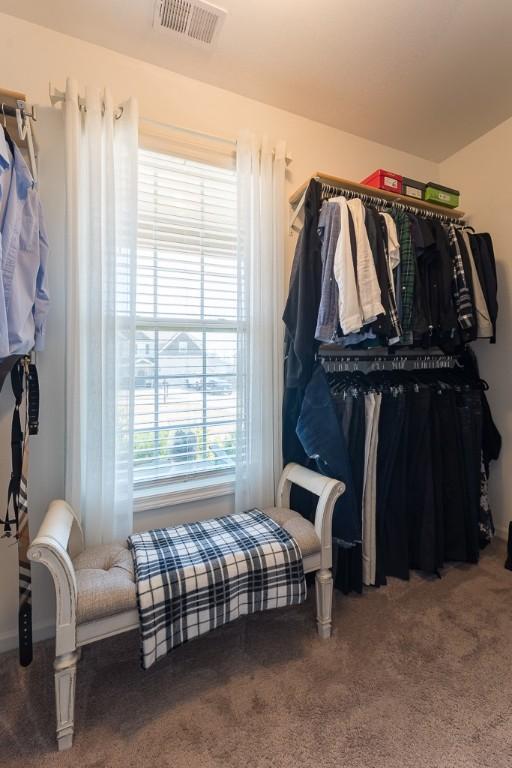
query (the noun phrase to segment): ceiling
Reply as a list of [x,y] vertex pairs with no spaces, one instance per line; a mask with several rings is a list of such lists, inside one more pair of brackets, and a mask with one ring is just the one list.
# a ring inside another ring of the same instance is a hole
[[18,0],[0,0],[0,11],[16,16],[275,106],[434,161],[442,160],[512,115],[512,2],[505,0],[315,0],[215,0],[229,12],[213,49],[206,51],[152,27],[153,0]]

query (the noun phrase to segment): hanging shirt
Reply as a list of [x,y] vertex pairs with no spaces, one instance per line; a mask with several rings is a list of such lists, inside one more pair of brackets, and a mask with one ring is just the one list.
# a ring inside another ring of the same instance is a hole
[[[426,287],[424,283],[425,271],[425,261],[428,261],[428,243],[432,236],[431,232],[426,232],[420,224],[418,216],[408,215],[412,245],[412,254],[415,266],[415,281],[413,302],[412,327],[414,342],[420,346],[427,336],[430,322],[427,318],[429,311]],[[397,303],[401,296],[401,290],[397,289]]]
[[363,323],[366,324],[375,321],[378,316],[385,313],[381,301],[381,293],[371,249],[365,224],[365,210],[361,200],[356,197],[347,202],[353,218],[357,245],[357,287],[359,295]]
[[398,238],[400,246],[400,269],[401,293],[399,302],[400,308],[400,319],[402,327],[402,344],[411,344],[413,340],[413,313],[416,267],[409,220],[406,213],[399,209],[394,209],[392,216],[396,225]]
[[[338,335],[334,341],[342,347],[349,347],[362,345],[367,346],[377,342],[377,338],[370,325],[368,325],[355,332],[344,335]],[[353,218],[349,208],[347,208],[348,216],[350,239],[354,272],[355,276],[357,269],[357,245]]]
[[381,215],[386,227],[387,235],[387,258],[389,281],[391,296],[390,302],[395,314],[395,326],[397,335],[390,339],[390,344],[398,343],[402,334],[402,330],[400,320],[400,313],[398,307],[395,286],[395,272],[398,268],[400,263],[400,247],[396,225],[393,219],[389,213],[382,212]]
[[372,330],[378,335],[389,339],[389,344],[398,341],[401,334],[401,329],[398,318],[392,287],[392,281],[390,277],[387,253],[387,233],[384,220],[376,209],[372,207],[367,207],[365,213],[365,224],[372,254],[377,278],[379,285],[382,306],[385,314],[379,316],[372,324]]
[[440,221],[435,220],[427,223],[431,230],[434,241],[434,255],[431,267],[429,291],[431,299],[431,314],[434,327],[438,335],[437,342],[441,347],[441,343],[446,344],[448,339],[453,340],[455,332],[458,327],[457,313],[454,302],[453,289],[454,272],[452,263],[448,233]]
[[452,261],[453,281],[453,293],[459,326],[463,331],[472,328],[476,323],[471,294],[469,289],[456,230],[454,224],[449,224],[449,238]]
[[400,262],[400,247],[396,225],[393,219],[389,213],[383,212],[381,214],[386,225],[387,235],[387,252],[390,274],[391,279],[393,280],[393,273],[399,264]]
[[[13,143],[11,147],[0,128],[0,187],[5,198],[2,203],[2,215],[0,245],[0,359],[15,354],[22,355],[32,350],[41,351],[44,346],[45,325],[49,302],[46,273],[48,250],[48,244],[40,200],[33,183],[32,177],[19,149]],[[6,184],[8,172],[12,176]]]
[[[359,330],[363,324],[362,314],[359,300],[358,287],[354,270],[353,254],[351,246],[347,200],[343,197],[331,199],[331,203],[335,203],[339,206],[340,214],[340,229],[334,257],[333,269],[339,292],[338,302],[339,320],[342,331],[346,334]],[[354,225],[357,239],[357,226],[354,220]]]
[[480,338],[491,338],[493,335],[493,329],[488,310],[474,258],[467,230],[462,230],[462,236],[468,255],[473,285],[473,291],[477,323],[477,336]]
[[13,155],[7,141],[4,131],[0,130],[0,232],[3,230],[5,215],[7,208],[7,203],[9,195],[12,176]]
[[316,340],[328,343],[334,341],[338,325],[338,286],[334,276],[334,260],[341,227],[340,220],[340,206],[336,203],[325,201],[320,212],[318,229],[322,242],[321,258],[322,262],[322,279],[321,296],[315,335]]

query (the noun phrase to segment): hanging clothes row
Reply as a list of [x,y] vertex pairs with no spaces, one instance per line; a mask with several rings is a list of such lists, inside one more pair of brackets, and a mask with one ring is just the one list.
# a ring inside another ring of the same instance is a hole
[[449,219],[449,214],[440,217],[383,201],[377,208],[375,198],[363,200],[349,191],[343,193],[312,178],[304,196],[304,225],[299,234],[291,275],[289,293],[283,317],[286,326],[285,347],[285,382],[283,448],[285,462],[304,458],[294,433],[304,389],[310,379],[315,356],[321,343],[335,343],[343,347],[402,346],[439,347],[449,354],[459,351],[469,341],[478,338],[496,339],[497,301],[497,277],[492,239],[488,233],[477,234]]
[[[436,573],[446,560],[477,562],[479,547],[489,541],[493,531],[486,495],[489,461],[499,454],[500,440],[467,342],[479,337],[496,340],[497,280],[492,240],[489,234],[477,234],[446,216],[430,215],[403,205],[391,205],[330,187],[312,178],[304,196],[304,225],[298,237],[285,312],[285,386],[283,404],[283,457],[345,481],[346,491],[337,503],[333,521],[337,586],[345,591],[362,588],[362,584],[383,584],[389,575],[407,578],[410,567]],[[464,360],[463,368],[454,370],[373,372],[366,376],[359,372],[327,374],[319,364],[326,341],[343,355],[379,347],[392,358],[438,347],[447,355]],[[292,506],[310,517],[315,501],[292,488]]]
[[314,338],[321,342],[335,342],[345,346],[376,346],[400,344],[422,346],[439,345],[453,349],[478,337],[495,340],[497,280],[492,240],[488,234],[475,234],[468,228],[427,216],[421,216],[384,202],[382,206],[364,205],[360,198],[338,195],[324,201],[319,215],[318,232],[322,241],[321,252],[322,269],[320,302]]
[[491,541],[494,530],[487,494],[489,463],[499,455],[501,438],[493,422],[485,394],[486,384],[479,379],[473,361],[467,359],[464,369],[421,371],[389,371],[369,373],[326,373],[320,365],[316,368],[306,390],[297,425],[297,434],[306,453],[321,472],[344,480],[347,489],[336,505],[333,521],[333,536],[335,544],[335,584],[344,591],[361,591],[363,585],[384,585],[388,575],[408,580],[410,568],[437,574],[446,561],[478,562],[479,550]]
[[[27,555],[30,540],[29,527],[29,436],[38,434],[39,406],[39,388],[37,370],[30,357],[32,350],[39,351],[44,347],[46,319],[49,306],[47,270],[48,244],[42,208],[35,181],[36,169],[29,118],[22,109],[17,107],[18,129],[21,140],[27,136],[32,174],[20,150],[3,125],[0,130],[0,389],[10,371],[15,403],[11,433],[12,471],[8,489],[5,515],[0,521],[3,532],[1,538],[14,536],[18,542],[19,610],[19,652],[20,662],[24,667],[32,662],[32,649],[31,567]],[[5,119],[6,108],[2,104],[2,111]]]
[[492,239],[488,233],[476,234],[469,228],[428,213],[412,212],[402,205],[394,205],[384,201],[376,207],[375,200],[365,205],[359,197],[350,192],[340,193],[312,178],[307,189],[304,202],[305,222],[297,243],[284,319],[288,333],[287,385],[294,386],[304,378],[309,379],[311,365],[318,343],[338,343],[344,346],[376,346],[400,344],[427,347],[436,345],[449,352],[476,338],[488,338],[494,343],[498,309],[496,268]]

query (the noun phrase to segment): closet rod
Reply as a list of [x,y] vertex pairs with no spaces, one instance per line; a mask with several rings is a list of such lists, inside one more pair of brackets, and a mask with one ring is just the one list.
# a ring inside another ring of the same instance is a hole
[[[379,190],[375,188],[318,171],[312,178],[328,187],[354,195],[387,203],[391,203],[418,214],[430,213],[447,220],[457,221],[464,218],[464,211],[447,209],[441,206],[383,190]],[[289,198],[289,202],[292,207],[299,206],[310,181],[309,179],[298,188]]]
[[388,347],[383,350],[372,349],[362,350],[353,350],[349,348],[344,348],[337,345],[322,345],[316,354],[319,359],[330,358],[337,358],[368,360],[385,358],[390,360],[397,359],[436,358],[454,357],[454,355],[445,353],[439,348],[432,348],[428,350],[411,350],[403,347],[395,349]]
[[361,370],[360,366],[370,366],[370,370],[403,370],[451,368],[460,366],[457,354],[446,354],[439,350],[420,351],[400,350],[379,353],[362,350],[352,352],[345,349],[331,350],[327,351],[319,350],[317,358],[326,372],[335,373],[349,372],[352,365],[352,371]]
[[28,112],[25,103],[19,102],[23,106],[15,107],[7,104],[3,102],[0,102],[0,118],[7,117],[17,118],[17,112],[19,111],[22,119],[26,117],[30,118],[35,121],[37,120],[36,108],[33,105]]

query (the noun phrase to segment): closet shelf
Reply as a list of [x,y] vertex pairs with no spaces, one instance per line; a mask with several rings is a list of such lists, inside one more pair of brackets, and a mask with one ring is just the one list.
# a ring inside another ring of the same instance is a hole
[[[380,189],[348,180],[321,172],[318,172],[311,177],[328,185],[337,186],[345,190],[372,197],[378,199],[410,206],[417,209],[431,212],[448,218],[461,219],[465,215],[463,211],[456,209],[451,209],[414,198]],[[289,201],[290,205],[294,206],[300,201],[309,183],[309,178],[290,196]]]

